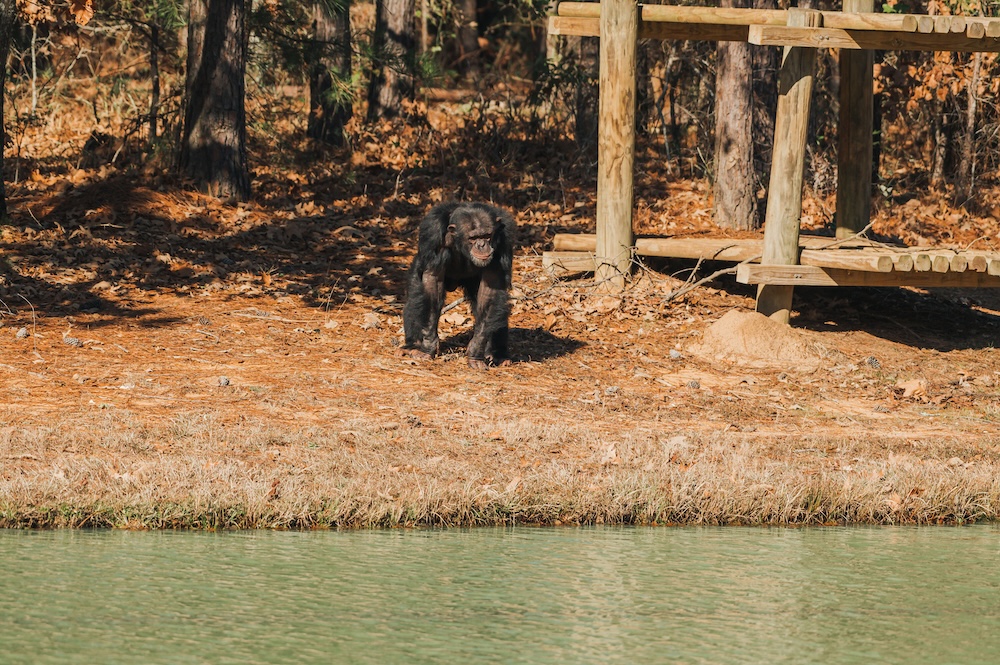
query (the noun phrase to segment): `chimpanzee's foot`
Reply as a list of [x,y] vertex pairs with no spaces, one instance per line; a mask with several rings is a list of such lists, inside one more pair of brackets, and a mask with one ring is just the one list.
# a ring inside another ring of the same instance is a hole
[[419,360],[431,360],[435,357],[433,355],[421,349],[415,348],[404,348],[396,349],[395,355],[402,357],[407,357]]
[[468,366],[473,369],[482,370],[487,370],[489,366],[484,359],[480,359],[469,357],[468,360]]

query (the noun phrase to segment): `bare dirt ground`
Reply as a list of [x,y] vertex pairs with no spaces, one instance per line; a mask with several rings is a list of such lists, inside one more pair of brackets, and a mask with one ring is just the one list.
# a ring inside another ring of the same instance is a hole
[[[641,268],[634,284],[621,296],[596,292],[587,278],[557,282],[541,270],[541,254],[554,232],[593,231],[595,196],[587,165],[556,157],[487,168],[457,151],[463,137],[447,134],[448,109],[432,112],[416,143],[434,146],[438,154],[417,153],[399,126],[386,125],[359,135],[353,153],[317,154],[304,148],[287,161],[255,167],[255,201],[231,206],[192,192],[168,176],[151,172],[39,169],[10,189],[13,223],[0,229],[0,525],[277,526],[595,522],[825,523],[994,520],[1000,510],[1000,351],[1000,297],[992,292],[897,289],[799,289],[792,329],[772,328],[752,316],[752,291],[728,276],[671,302],[663,297],[691,273],[691,262],[665,262]],[[484,372],[467,368],[463,352],[472,327],[467,307],[457,306],[442,321],[443,355],[430,363],[398,358],[404,278],[420,217],[431,205],[450,198],[490,199],[513,210],[519,225],[511,341],[514,364]],[[913,243],[1000,246],[1000,222],[987,201],[997,192],[986,187],[977,216],[932,197],[881,203],[875,231]],[[658,169],[652,152],[641,160],[636,210],[640,233],[714,235],[709,183],[673,179]],[[829,200],[809,198],[805,225],[818,229],[828,221]]]

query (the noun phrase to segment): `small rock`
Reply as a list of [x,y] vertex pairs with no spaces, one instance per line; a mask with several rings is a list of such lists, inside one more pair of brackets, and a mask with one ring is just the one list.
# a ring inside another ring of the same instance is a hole
[[200,325],[207,326],[211,325],[211,322],[209,318],[204,316],[200,316],[198,319],[198,322]]
[[63,342],[68,345],[75,347],[82,347],[83,343],[80,339],[73,337],[64,337]]
[[224,376],[220,376],[218,380],[218,385],[221,386],[229,386],[230,384],[230,380],[228,377]]
[[670,360],[677,360],[682,358],[683,356],[681,352],[675,349],[671,349],[669,353]]
[[605,389],[605,394],[607,395],[611,395],[615,394],[619,391],[619,387],[617,386],[610,386]]
[[24,339],[28,337],[30,333],[26,327],[22,327],[17,331],[16,336],[17,339]]
[[699,389],[701,386],[699,381],[695,379],[691,379],[686,385],[690,388],[695,389]]

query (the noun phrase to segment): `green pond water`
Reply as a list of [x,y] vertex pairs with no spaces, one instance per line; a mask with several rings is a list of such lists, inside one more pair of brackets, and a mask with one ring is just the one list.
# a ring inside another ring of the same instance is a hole
[[1000,526],[961,528],[842,528],[804,529],[692,528],[537,528],[419,531],[315,532],[228,532],[0,531],[0,664],[229,663],[908,663],[1000,663]]

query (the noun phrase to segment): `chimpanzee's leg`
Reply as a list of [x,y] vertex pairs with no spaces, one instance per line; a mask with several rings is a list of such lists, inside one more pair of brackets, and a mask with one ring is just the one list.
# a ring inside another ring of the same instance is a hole
[[473,307],[475,322],[473,337],[468,346],[468,362],[471,367],[484,368],[491,362],[495,364],[508,364],[507,340],[508,334],[509,303],[505,277],[501,271],[488,268],[482,274]]
[[405,342],[401,354],[415,357],[432,358],[437,354],[439,345],[438,328],[439,319],[445,296],[444,278],[427,271],[412,270],[409,278],[407,300],[403,311]]

